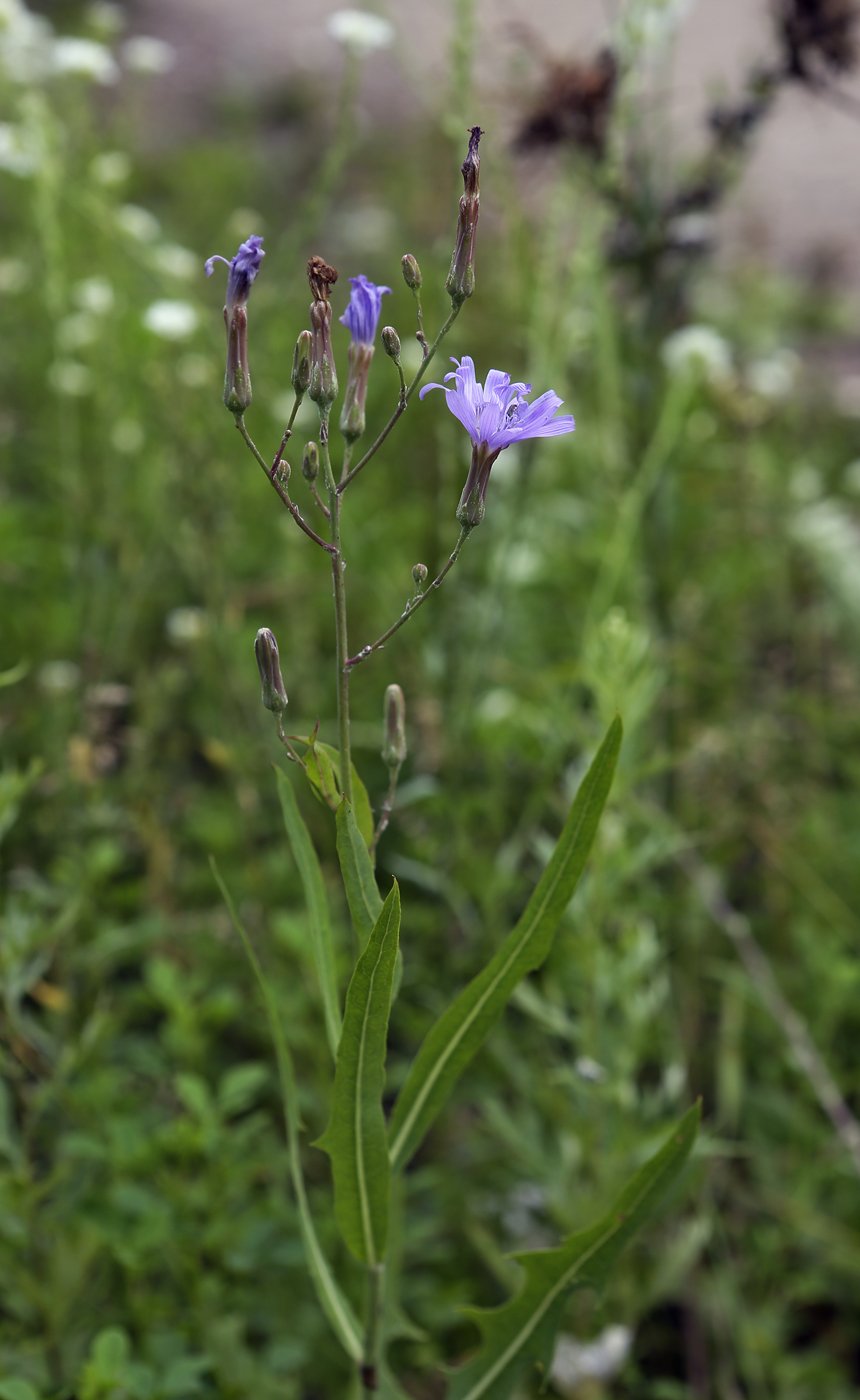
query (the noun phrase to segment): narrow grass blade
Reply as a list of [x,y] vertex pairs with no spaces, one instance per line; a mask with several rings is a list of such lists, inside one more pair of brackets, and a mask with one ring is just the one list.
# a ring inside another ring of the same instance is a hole
[[392,1170],[397,1171],[406,1164],[446,1100],[455,1081],[492,1029],[521,977],[540,966],[550,950],[557,927],[584,869],[613,779],[623,732],[620,717],[615,718],[584,779],[549,863],[520,920],[487,966],[461,993],[430,1030],[411,1067],[392,1114],[389,1135]]
[[644,1224],[687,1161],[698,1130],[700,1110],[698,1103],[686,1113],[660,1151],[634,1175],[600,1223],[568,1237],[559,1248],[514,1255],[526,1274],[521,1291],[504,1306],[493,1310],[465,1309],[482,1333],[484,1348],[470,1363],[452,1374],[447,1400],[507,1400],[526,1366],[539,1365],[548,1370],[566,1299],[575,1288],[588,1287],[601,1291],[612,1267],[632,1235]]
[[336,1058],[341,1029],[341,1015],[336,981],[334,949],[326,897],[319,863],[308,831],[299,811],[292,786],[281,768],[275,767],[279,796],[288,837],[301,878],[309,915],[314,953],[321,989],[326,1031],[332,1055]]
[[349,908],[361,951],[363,952],[383,906],[383,902],[379,892],[367,846],[359,829],[351,807],[344,798],[338,808],[336,816],[337,832],[337,849]]
[[360,1327],[348,1302],[339,1289],[319,1244],[306,1195],[299,1151],[299,1121],[294,1071],[274,997],[264,975],[256,954],[213,857],[210,856],[210,866],[240,938],[263,997],[270,1031],[276,1051],[287,1136],[291,1176],[299,1213],[300,1228],[307,1265],[320,1304],[344,1350],[355,1362],[360,1363],[363,1352]]
[[335,1189],[335,1215],[345,1242],[357,1258],[373,1269],[384,1259],[389,1225],[391,1177],[382,1100],[388,1022],[400,924],[399,888],[395,882],[356,967],[347,994],[343,1030],[338,1052],[332,1115],[328,1128],[317,1144],[330,1155]]

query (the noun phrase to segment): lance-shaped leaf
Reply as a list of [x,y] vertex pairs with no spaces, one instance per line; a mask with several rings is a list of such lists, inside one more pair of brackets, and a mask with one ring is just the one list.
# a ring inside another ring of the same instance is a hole
[[450,1093],[452,1086],[498,1020],[516,985],[524,975],[540,966],[548,955],[557,927],[584,869],[613,779],[623,732],[620,717],[615,718],[584,779],[552,856],[520,920],[488,965],[460,994],[430,1030],[415,1058],[394,1108],[388,1132],[392,1169],[397,1172],[409,1160]]
[[356,967],[347,994],[343,1028],[338,1050],[332,1115],[328,1128],[317,1144],[330,1155],[335,1189],[335,1216],[346,1244],[357,1258],[373,1268],[385,1258],[390,1210],[391,1175],[382,1102],[387,1033],[400,921],[399,889],[395,882]]
[[381,911],[383,902],[379,892],[367,846],[359,829],[353,811],[344,798],[338,808],[336,816],[337,832],[337,849],[346,893],[352,919],[361,950],[363,951]]
[[483,1333],[484,1348],[471,1362],[452,1374],[448,1400],[507,1400],[526,1365],[537,1364],[548,1369],[566,1300],[574,1289],[588,1286],[600,1292],[623,1246],[649,1217],[688,1159],[697,1133],[700,1111],[698,1103],[686,1113],[661,1150],[634,1175],[605,1217],[593,1227],[569,1236],[559,1248],[513,1255],[526,1273],[521,1291],[508,1303],[494,1310],[464,1309]]
[[313,949],[321,991],[326,1030],[332,1054],[336,1057],[341,1029],[341,1015],[336,979],[334,949],[327,902],[319,863],[308,831],[299,811],[292,785],[282,770],[276,767],[275,771],[282,810],[287,833],[303,886],[309,916]]
[[[336,748],[319,741],[314,734],[300,741],[309,747],[305,759],[307,765],[306,772],[312,789],[321,801],[333,808],[337,806],[342,790],[340,755]],[[353,804],[355,820],[368,848],[372,844],[374,832],[373,813],[366,788],[355,767],[351,764],[353,784]]]

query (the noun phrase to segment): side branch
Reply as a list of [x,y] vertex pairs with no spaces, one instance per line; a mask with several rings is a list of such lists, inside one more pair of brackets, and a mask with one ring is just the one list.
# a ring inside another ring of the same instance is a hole
[[279,451],[272,469],[268,466],[247,431],[242,415],[236,414],[235,424],[247,445],[281,500],[297,524],[309,538],[331,556],[337,552],[333,546],[321,538],[305,521],[301,515],[297,506],[291,499],[280,471],[281,463]]
[[355,656],[346,660],[344,668],[348,672],[376,651],[384,647],[389,638],[395,633],[411,618],[428,596],[440,587],[444,579],[457,560],[463,545],[474,526],[462,526],[459,538],[449,559],[435,580],[422,592],[408,602],[403,612],[396,622],[372,644],[365,647]]

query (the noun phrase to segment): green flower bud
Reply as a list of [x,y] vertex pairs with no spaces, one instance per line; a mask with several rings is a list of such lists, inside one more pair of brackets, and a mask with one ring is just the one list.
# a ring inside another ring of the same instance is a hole
[[390,326],[385,326],[382,331],[381,336],[383,347],[387,355],[399,366],[401,353],[401,344],[400,339],[395,329]]
[[311,376],[311,365],[312,339],[310,331],[304,329],[298,337],[295,349],[291,375],[291,383],[297,396],[303,396],[309,388]]
[[262,628],[258,631],[255,641],[255,652],[261,681],[263,706],[275,713],[281,713],[287,705],[288,700],[281,674],[277,641],[270,629]]
[[386,689],[384,701],[384,742],[381,755],[388,769],[399,769],[405,760],[407,752],[405,725],[405,701],[401,686],[392,683]]
[[401,264],[404,279],[410,290],[416,291],[420,289],[422,285],[422,276],[420,268],[417,261],[414,256],[410,254],[403,255]]
[[428,571],[427,566],[422,563],[418,563],[413,566],[412,574],[417,592],[423,590],[423,588],[428,576]]
[[319,451],[316,441],[306,443],[302,458],[302,473],[307,483],[313,483],[317,478],[319,471]]

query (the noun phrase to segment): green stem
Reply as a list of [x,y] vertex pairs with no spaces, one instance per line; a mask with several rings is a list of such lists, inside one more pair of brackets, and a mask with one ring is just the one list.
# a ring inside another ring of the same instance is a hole
[[339,746],[342,794],[353,806],[353,792],[350,741],[348,648],[347,639],[347,611],[340,529],[341,498],[334,477],[328,445],[330,408],[320,406],[320,451],[329,498],[330,530],[335,609],[337,686]]
[[379,1356],[381,1336],[381,1325],[383,1303],[384,1263],[368,1267],[367,1275],[366,1315],[361,1370],[362,1389],[365,1400],[374,1396],[378,1389],[379,1377]]
[[431,346],[427,351],[421,365],[406,392],[401,394],[397,407],[383,430],[364,456],[342,479],[337,489],[341,494],[370,460],[381,446],[406,408],[441,342],[453,324],[461,308],[462,304],[454,306]]
[[474,527],[466,525],[461,528],[460,535],[453,551],[446,564],[437,577],[421,594],[409,601],[399,619],[379,638],[373,643],[363,648],[355,657],[348,659],[345,664],[348,672],[377,650],[383,647],[389,638],[405,624],[431,593],[439,588],[447,574],[456,562],[463,545]]
[[290,497],[280,473],[276,468],[270,469],[246,429],[243,415],[237,413],[233,418],[237,429],[273,487],[299,527],[318,545],[328,553],[333,555],[333,546],[328,544],[308,526]]

